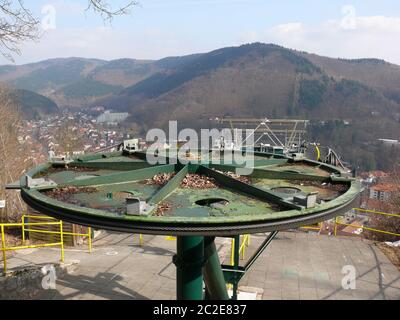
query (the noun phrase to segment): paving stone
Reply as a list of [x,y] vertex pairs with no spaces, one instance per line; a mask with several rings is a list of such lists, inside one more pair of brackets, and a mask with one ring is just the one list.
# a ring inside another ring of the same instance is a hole
[[300,299],[300,295],[299,290],[287,289],[283,288],[282,291],[282,299],[285,300],[298,300]]
[[312,278],[301,277],[299,280],[299,287],[302,288],[316,288],[317,286],[315,280]]
[[316,288],[300,287],[300,291],[299,289],[300,295],[300,299],[303,300],[317,300],[317,290]]
[[282,290],[287,290],[287,289],[291,290],[294,289],[298,290],[299,288],[299,283],[298,279],[284,279],[282,282],[281,287],[282,285]]
[[280,287],[278,288],[272,289],[274,288],[268,288],[264,289],[263,296],[262,296],[264,300],[282,300],[282,291]]

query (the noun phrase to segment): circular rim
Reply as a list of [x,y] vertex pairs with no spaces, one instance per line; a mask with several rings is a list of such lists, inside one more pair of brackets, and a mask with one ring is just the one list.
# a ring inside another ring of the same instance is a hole
[[[195,221],[188,219],[174,219],[144,216],[130,216],[129,219],[106,214],[100,210],[86,208],[64,203],[45,196],[37,190],[21,187],[21,195],[25,202],[31,207],[40,212],[61,220],[81,225],[90,226],[97,228],[130,233],[183,236],[193,235],[222,236],[229,236],[289,229],[295,228],[324,221],[348,211],[357,203],[361,189],[360,183],[354,179],[339,177],[339,181],[350,184],[349,189],[343,194],[330,202],[319,205],[315,208],[309,209],[281,211],[267,216],[256,215],[238,220],[228,219],[199,219]],[[338,168],[314,161],[307,160],[310,165],[324,166],[331,172],[340,172]],[[32,177],[36,174],[49,168],[51,164],[46,164],[32,170],[27,174]],[[74,159],[78,162],[85,162],[85,159]],[[246,187],[258,189],[250,185]],[[333,176],[326,178],[333,180]],[[89,155],[83,158],[90,158]]]
[[357,196],[340,206],[313,214],[287,219],[281,219],[266,221],[255,221],[251,223],[230,225],[226,224],[218,224],[211,226],[208,224],[189,224],[181,225],[149,223],[143,223],[138,224],[127,220],[119,221],[116,219],[109,219],[102,217],[90,217],[86,215],[78,215],[64,210],[60,212],[56,207],[54,210],[35,201],[25,193],[22,193],[22,197],[27,204],[40,212],[61,220],[72,223],[102,229],[127,233],[159,235],[184,236],[229,236],[276,231],[298,228],[302,226],[318,223],[335,217],[349,211],[357,204],[359,196]]

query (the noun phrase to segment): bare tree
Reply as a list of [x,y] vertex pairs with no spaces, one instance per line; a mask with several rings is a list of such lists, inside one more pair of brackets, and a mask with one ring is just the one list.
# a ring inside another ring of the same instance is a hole
[[113,17],[122,15],[129,14],[132,7],[138,5],[138,1],[129,1],[125,4],[119,7],[113,7],[108,4],[108,1],[100,0],[90,0],[88,6],[88,10],[92,9],[94,12],[98,13],[105,18],[109,20],[111,20]]
[[[30,41],[35,41],[39,40],[41,35],[40,28],[40,19],[34,16],[32,12],[26,8],[22,0],[0,0],[0,53],[6,58],[11,61],[13,61],[13,55],[20,54],[20,46],[23,42]],[[115,16],[129,14],[131,8],[138,4],[136,1],[128,0],[124,5],[115,7],[110,5],[109,1],[101,0],[88,0],[88,5],[87,10],[91,10],[96,13],[100,14],[105,20],[111,20]]]
[[[0,209],[0,221],[5,220],[10,221],[19,219],[18,215],[22,213],[25,208],[24,204],[17,192],[5,192],[4,186],[8,183],[15,181],[24,173],[26,169],[33,166],[34,160],[28,149],[18,141],[19,129],[21,125],[20,115],[18,109],[18,102],[7,87],[0,85],[0,200],[6,200],[6,209]],[[33,14],[24,4],[23,0],[0,0],[0,54],[12,61],[15,54],[20,54],[20,45],[27,41],[35,41],[39,40],[41,35],[40,26],[40,19]],[[115,16],[128,14],[131,8],[138,4],[136,1],[126,0],[125,5],[115,7],[109,5],[109,1],[101,0],[88,0],[88,5],[87,10],[91,10],[103,17],[103,19],[110,20]],[[63,129],[64,145],[68,151],[72,150],[82,142],[70,137],[74,135],[70,126],[68,123]]]
[[12,53],[20,55],[19,44],[25,41],[34,40],[38,39],[39,35],[39,20],[33,16],[31,12],[25,8],[21,0],[16,1],[8,0],[0,0],[0,44],[2,48],[1,54],[9,60],[13,60]]
[[26,208],[18,192],[6,192],[4,187],[8,183],[15,182],[29,168],[33,166],[34,162],[29,149],[18,141],[18,133],[21,126],[21,120],[18,110],[19,108],[18,103],[8,88],[4,86],[0,86],[0,172],[0,200],[6,200],[6,207],[0,210],[0,220],[7,221],[17,221]]

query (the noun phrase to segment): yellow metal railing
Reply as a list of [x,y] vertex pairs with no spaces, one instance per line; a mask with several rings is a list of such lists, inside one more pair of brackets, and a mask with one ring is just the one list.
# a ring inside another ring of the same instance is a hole
[[23,244],[25,241],[25,231],[37,233],[52,234],[60,234],[60,238],[63,238],[64,235],[67,235],[81,237],[87,237],[88,241],[88,250],[90,254],[92,251],[92,231],[91,227],[88,227],[87,232],[88,233],[83,233],[65,232],[64,230],[58,231],[37,230],[35,229],[26,229],[25,227],[26,223],[25,222],[25,218],[43,220],[52,220],[57,221],[56,219],[48,216],[41,216],[23,215],[22,218],[22,234]]
[[[241,241],[241,243],[239,247],[239,253],[241,260],[244,260],[245,258],[245,252],[246,248],[250,245],[250,235],[242,235],[241,237],[240,235]],[[232,238],[231,247],[231,252],[230,263],[233,267],[234,266],[235,254],[235,249],[234,251],[235,243],[235,238]]]
[[[242,235],[241,237],[240,235],[241,241],[241,243],[239,249],[239,253],[241,260],[244,260],[245,258],[245,252],[246,248],[250,245],[250,235]],[[232,238],[231,246],[230,263],[233,267],[234,263],[235,253],[234,251],[235,243],[235,238]],[[167,236],[166,235],[165,240],[170,241],[176,241],[177,238],[173,236]]]
[[[241,241],[239,248],[239,255],[241,260],[244,260],[245,258],[245,252],[246,248],[250,245],[250,235],[243,235],[239,237],[239,241]],[[230,265],[233,266],[235,265],[235,238],[232,238],[231,243],[231,250],[230,261]],[[231,284],[227,284],[227,288],[230,290],[234,289],[233,288],[233,285]]]
[[[61,256],[60,261],[63,262],[64,260],[64,246],[62,234],[63,234],[62,229],[62,221],[57,222],[52,222],[30,223],[16,223],[0,224],[1,232],[2,245],[3,259],[3,273],[6,274],[7,272],[7,251],[13,251],[25,249],[36,248],[48,247],[55,246],[60,246],[61,250]],[[60,235],[60,242],[52,243],[41,244],[31,245],[25,245],[25,241],[23,241],[23,245],[21,246],[7,247],[5,240],[5,227],[23,227],[26,231],[25,226],[38,226],[40,225],[58,225],[60,229],[59,233]]]
[[317,226],[306,226],[300,227],[300,229],[311,230],[317,231],[321,231],[323,225],[322,223],[318,223]]
[[[59,246],[61,250],[61,254],[60,261],[64,263],[64,235],[88,237],[88,243],[89,253],[93,252],[92,251],[92,231],[89,226],[87,234],[68,232],[64,232],[63,227],[63,222],[47,216],[37,216],[23,215],[21,223],[6,223],[0,224],[1,236],[1,250],[3,254],[3,271],[5,275],[7,271],[7,251],[14,251],[26,249]],[[49,234],[56,234],[60,235],[60,241],[52,243],[47,243],[31,245],[26,245],[25,232],[29,232]],[[21,227],[22,231],[22,246],[7,247],[5,239],[5,228],[14,228],[16,227]],[[59,231],[54,231],[42,230],[34,229],[34,227],[45,226],[50,226],[52,225],[59,226]],[[25,222],[26,217],[32,220],[47,220],[49,221],[33,222]]]
[[397,217],[400,217],[400,214],[387,213],[371,210],[359,208],[353,208],[354,211],[362,212],[367,213],[372,213],[381,215]]
[[[335,237],[337,235],[337,231],[338,225],[348,226],[351,227],[364,230],[391,235],[400,237],[400,234],[391,232],[384,230],[375,229],[375,228],[366,227],[362,225],[347,224],[339,221],[339,217],[336,217],[335,220],[334,233]],[[370,213],[387,216],[400,218],[400,214],[398,214],[386,213],[377,211],[358,208],[353,208],[354,213],[355,212],[359,212]]]

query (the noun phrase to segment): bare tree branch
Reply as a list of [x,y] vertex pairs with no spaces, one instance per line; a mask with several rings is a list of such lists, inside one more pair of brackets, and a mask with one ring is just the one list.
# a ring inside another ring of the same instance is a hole
[[0,0],[0,53],[6,58],[13,61],[12,54],[20,54],[19,46],[21,42],[36,40],[39,38],[39,27],[40,21],[32,15],[32,14],[29,10],[25,8],[22,0],[13,1],[11,0]]
[[[30,41],[35,41],[39,40],[41,36],[40,24],[40,19],[32,14],[32,12],[25,7],[23,0],[0,0],[0,54],[10,61],[14,62],[13,55],[20,55],[20,45],[25,42]],[[124,5],[120,6],[114,7],[109,4],[110,1],[102,0],[88,0],[88,5],[87,10],[92,10],[100,15],[107,20],[111,20],[115,16],[125,15],[130,13],[130,9],[139,3],[136,1],[128,0]]]
[[0,221],[18,221],[22,213],[26,210],[26,206],[21,199],[19,192],[6,192],[4,186],[8,183],[15,181],[30,167],[35,163],[26,144],[21,143],[18,139],[22,122],[19,115],[19,103],[12,91],[4,85],[0,85],[0,155],[0,200],[6,200],[6,207],[0,210]]
[[111,21],[113,17],[123,15],[129,14],[131,9],[133,6],[137,6],[139,3],[136,1],[128,1],[123,5],[116,8],[111,7],[108,3],[107,1],[101,0],[90,0],[88,6],[87,10],[93,9],[92,10],[97,13],[98,13],[106,19]]

